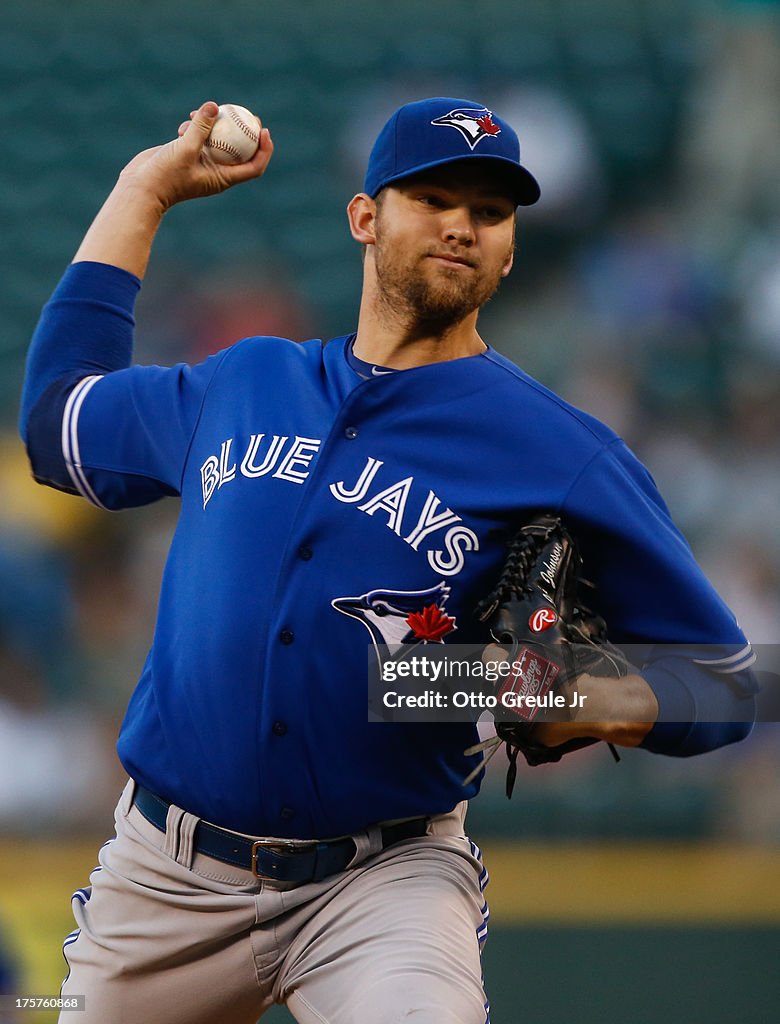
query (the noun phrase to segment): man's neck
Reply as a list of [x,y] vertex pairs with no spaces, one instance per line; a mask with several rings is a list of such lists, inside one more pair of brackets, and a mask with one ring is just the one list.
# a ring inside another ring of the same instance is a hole
[[353,348],[354,354],[365,362],[395,369],[404,369],[436,362],[442,362],[482,354],[487,348],[476,330],[478,310],[456,324],[441,328],[428,324],[414,324],[404,323],[383,311],[379,312],[374,304],[366,302],[364,297],[361,307],[357,332]]

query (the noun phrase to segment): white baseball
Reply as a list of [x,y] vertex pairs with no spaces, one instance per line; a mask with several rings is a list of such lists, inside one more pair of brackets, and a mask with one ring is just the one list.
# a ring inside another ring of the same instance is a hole
[[238,164],[250,160],[254,155],[259,145],[261,124],[259,119],[246,108],[236,104],[224,104],[219,106],[219,113],[204,148],[208,151],[215,162],[223,164]]

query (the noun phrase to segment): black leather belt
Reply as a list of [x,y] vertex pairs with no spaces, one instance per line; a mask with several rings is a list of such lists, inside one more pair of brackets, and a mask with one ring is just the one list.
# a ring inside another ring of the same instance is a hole
[[[194,841],[195,850],[225,863],[250,871],[259,878],[270,878],[278,881],[302,883],[321,880],[346,868],[355,855],[357,846],[351,837],[322,841],[288,842],[277,839],[251,839],[201,820],[197,823]],[[140,785],[135,785],[134,804],[145,818],[160,831],[165,832],[169,803]],[[429,819],[419,818],[381,827],[382,850],[405,839],[421,837],[426,834]]]

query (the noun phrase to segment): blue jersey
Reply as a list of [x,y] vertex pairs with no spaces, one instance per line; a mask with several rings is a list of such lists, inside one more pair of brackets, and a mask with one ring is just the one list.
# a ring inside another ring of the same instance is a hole
[[370,643],[403,640],[411,613],[432,607],[455,627],[447,639],[467,641],[475,601],[495,582],[511,533],[535,510],[558,512],[576,537],[613,639],[626,643],[726,645],[735,654],[704,664],[651,656],[642,672],[658,697],[662,718],[642,744],[650,750],[684,756],[745,736],[747,725],[713,725],[713,708],[734,719],[733,703],[751,701],[750,649],[732,614],[709,584],[675,526],[647,471],[609,428],[566,403],[496,352],[365,377],[349,364],[350,337],[299,344],[279,338],[248,338],[194,367],[130,367],[135,277],[113,267],[87,263],[71,266],[42,317],[29,359],[22,425],[36,477],[114,511],[178,494],[181,513],[165,570],[153,643],[122,727],[117,751],[129,775],[166,799],[224,827],[254,834],[308,837],[346,834],[375,821],[442,812],[477,792],[479,781],[461,785],[475,763],[462,752],[475,739],[472,725],[367,722],[367,654]]

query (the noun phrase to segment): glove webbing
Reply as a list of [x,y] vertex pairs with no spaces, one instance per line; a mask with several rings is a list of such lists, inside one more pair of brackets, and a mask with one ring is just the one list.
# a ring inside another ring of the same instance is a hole
[[487,621],[501,604],[510,599],[513,594],[519,596],[524,592],[530,590],[529,576],[542,548],[556,528],[560,528],[559,521],[550,517],[544,529],[538,533],[518,534],[513,541],[503,567],[500,578],[491,592],[478,602],[475,609],[475,615],[481,623]]

